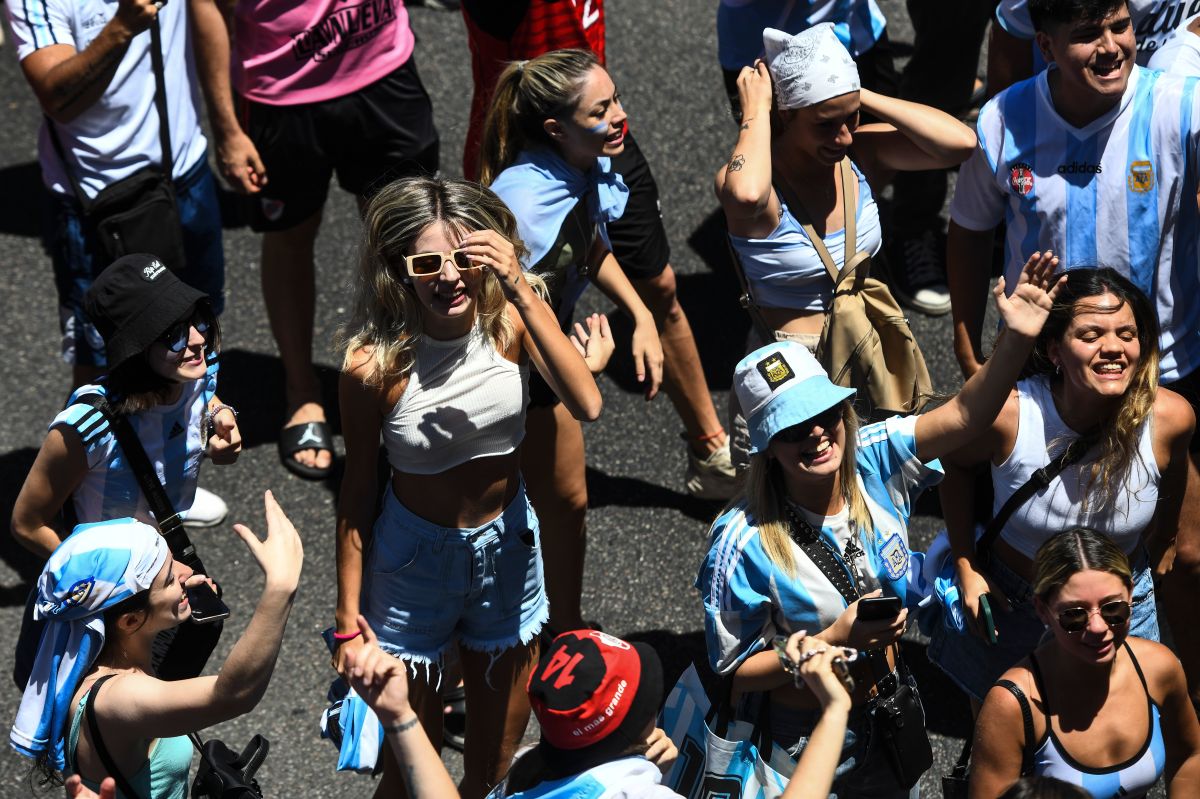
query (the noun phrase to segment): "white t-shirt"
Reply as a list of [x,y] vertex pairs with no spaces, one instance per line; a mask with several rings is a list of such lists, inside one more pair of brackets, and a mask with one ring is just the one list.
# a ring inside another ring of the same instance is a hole
[[[1186,29],[1196,17],[1191,17],[1183,22],[1176,34],[1161,48],[1155,52],[1148,64],[1149,68],[1177,75],[1192,76],[1200,76],[1200,37]],[[1195,4],[1200,7],[1200,1]]]
[[[1186,24],[1185,18],[1200,13],[1200,0],[1126,0],[1137,38],[1137,64],[1147,66],[1152,56],[1175,36],[1177,30]],[[1006,31],[1019,38],[1033,39],[1035,35],[1026,0],[1001,0],[996,11],[997,20]]]
[[[88,197],[94,197],[101,189],[146,166],[162,163],[158,113],[154,103],[155,80],[150,57],[151,34],[147,30],[134,37],[102,97],[69,123],[54,123],[71,163],[70,168]],[[199,90],[190,48],[186,0],[172,0],[159,10],[174,176],[179,177],[193,167],[206,152],[207,143],[199,124]],[[113,0],[5,0],[19,60],[23,60],[38,49],[56,44],[69,46],[82,53],[115,14],[119,4]],[[74,194],[43,122],[38,145],[45,185],[59,194]]]
[[1155,302],[1161,327],[1161,375],[1167,383],[1189,374],[1200,362],[1200,214],[1197,210],[1197,174],[1200,143],[1200,112],[1196,80],[1135,67],[1119,105],[1083,128],[1071,127],[1054,109],[1048,84],[1048,71],[1010,87],[985,105],[977,121],[978,149],[962,168],[951,208],[952,220],[971,231],[990,230],[1007,221],[1005,273],[1007,284],[1015,287],[1023,262],[1031,252],[1052,249],[1063,267],[1110,266],[1132,280]]

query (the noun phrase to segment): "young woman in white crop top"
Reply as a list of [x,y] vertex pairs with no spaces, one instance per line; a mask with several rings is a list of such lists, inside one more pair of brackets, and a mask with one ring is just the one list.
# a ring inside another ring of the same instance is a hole
[[[1158,328],[1152,307],[1140,291],[1111,268],[1070,270],[1038,342],[1028,370],[988,432],[942,460],[948,474],[941,495],[970,635],[958,635],[939,624],[933,631],[929,656],[978,702],[1004,671],[1028,654],[1043,636],[1043,626],[1030,601],[1034,554],[1047,538],[1082,524],[1107,534],[1128,555],[1134,569],[1132,635],[1157,640],[1158,631],[1151,571],[1175,537],[1187,470],[1188,443],[1196,420],[1189,404],[1175,392],[1157,386]],[[1071,465],[1015,511],[989,552],[976,554],[973,514],[976,487],[970,470],[988,464],[994,489],[993,515],[1037,470],[1050,462],[1070,440],[1095,433],[1100,437],[1078,464]],[[997,640],[989,645],[979,617],[980,595],[989,594]]]
[[1105,535],[1085,527],[1058,532],[1037,551],[1032,582],[1033,603],[1047,632],[1044,643],[1002,675],[1007,682],[989,690],[976,725],[971,762],[970,799],[996,799],[1024,774],[1044,775],[1081,787],[1094,799],[1145,796],[1161,777],[1168,797],[1200,796],[1200,727],[1190,701],[1183,668],[1172,652],[1163,645],[1136,637],[1130,632],[1134,577],[1129,561],[1119,547]]
[[[439,747],[442,739],[441,666],[444,650],[458,642],[469,707],[463,796],[478,799],[502,776],[524,731],[530,710],[523,687],[537,659],[537,635],[548,616],[536,517],[526,497],[519,469],[530,360],[576,419],[595,420],[602,402],[587,360],[608,357],[597,337],[577,349],[562,333],[552,311],[534,291],[518,260],[524,251],[512,214],[492,191],[468,182],[413,178],[386,185],[368,204],[354,319],[343,332],[344,361],[339,393],[347,461],[339,500],[337,542],[338,586],[334,666],[346,677],[346,655],[362,645],[357,620],[360,612],[378,633],[380,647],[405,661],[413,674],[412,702],[430,739]],[[385,746],[383,775],[376,796],[399,794],[400,770]],[[391,463],[391,478],[379,510],[376,457],[381,434]]]
[[[730,159],[715,175],[715,192],[725,214],[731,241],[743,264],[755,303],[778,340],[796,340],[815,350],[834,288],[819,256],[797,220],[809,219],[839,268],[845,261],[843,193],[854,192],[858,211],[856,248],[875,254],[882,244],[879,215],[869,187],[883,188],[895,171],[940,169],[958,165],[973,152],[977,140],[972,130],[946,113],[927,106],[880,95],[859,87],[857,68],[828,25],[819,25],[792,37],[769,28],[763,33],[767,58],[741,70],[738,89],[744,114]],[[734,460],[740,467],[748,464],[746,426],[737,408],[731,407]],[[851,157],[860,180],[852,185],[842,185],[839,163]],[[881,121],[859,126],[860,114],[869,114]],[[764,343],[753,333],[748,351]]]

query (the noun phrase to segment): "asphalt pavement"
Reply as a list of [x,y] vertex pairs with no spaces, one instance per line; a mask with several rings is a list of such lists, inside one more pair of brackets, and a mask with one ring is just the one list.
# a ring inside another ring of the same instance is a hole
[[[272,489],[301,532],[307,550],[304,576],[270,689],[254,713],[207,731],[238,748],[257,732],[273,743],[259,779],[268,797],[370,796],[374,784],[366,777],[335,774],[335,750],[318,736],[318,720],[332,674],[319,633],[332,622],[335,592],[334,539],[337,478],[318,484],[294,478],[279,465],[274,444],[283,420],[282,371],[266,321],[259,285],[259,239],[244,226],[226,229],[227,289],[220,394],[238,409],[246,448],[236,466],[204,468],[201,484],[222,496],[231,508],[230,521],[262,526],[262,492]],[[721,216],[711,190],[713,173],[728,155],[735,137],[716,60],[715,1],[659,2],[608,0],[608,63],[658,183],[682,301],[695,331],[715,403],[724,417],[733,366],[742,352],[749,322],[736,303],[737,285],[726,256]],[[665,395],[647,404],[637,390],[624,343],[600,384],[606,407],[600,420],[586,428],[590,504],[585,614],[612,633],[653,644],[665,659],[670,684],[692,658],[703,658],[702,614],[693,582],[706,548],[706,528],[718,508],[689,498],[683,487],[685,456],[680,423]],[[0,518],[5,518],[43,437],[68,390],[69,370],[60,360],[55,295],[49,261],[40,243],[43,204],[35,141],[40,112],[17,64],[10,39],[0,50],[0,261],[4,275],[0,290]],[[441,166],[447,175],[458,175],[471,88],[469,56],[459,14],[412,8],[418,66],[434,103],[442,144]],[[352,198],[333,188],[316,250],[319,286],[315,348],[335,429],[337,357],[331,339],[348,314],[348,282],[358,247],[358,221]],[[921,785],[934,797],[970,726],[962,695],[927,662],[923,640],[911,632],[905,649],[922,689],[938,762]],[[257,567],[228,525],[195,535],[197,545],[224,587],[233,614],[209,670],[220,664],[247,624],[263,581]],[[7,664],[29,582],[39,568],[4,535],[0,538],[0,661]],[[911,316],[938,391],[954,391],[961,382],[952,355],[949,319]],[[0,797],[29,795],[29,762],[0,746]],[[923,548],[940,526],[935,495],[924,497],[911,530],[913,549]],[[913,36],[902,2],[879,0],[889,18],[890,36],[903,57]],[[13,719],[20,696],[6,676],[0,689],[0,719]],[[613,310],[597,291],[587,292],[579,313]],[[614,315],[614,326],[626,342],[630,324]],[[460,774],[461,757],[448,752],[446,762]]]

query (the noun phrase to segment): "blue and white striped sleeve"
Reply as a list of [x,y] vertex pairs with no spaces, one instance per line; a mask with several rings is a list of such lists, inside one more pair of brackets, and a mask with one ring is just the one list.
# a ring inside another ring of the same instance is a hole
[[712,545],[698,576],[696,586],[701,594],[705,612],[705,632],[710,664],[715,672],[724,675],[733,673],[744,660],[766,647],[768,641],[774,634],[772,618],[773,603],[771,597],[759,587],[770,579],[762,570],[769,567],[758,541],[758,528],[747,521],[743,508],[739,506],[728,511],[714,522],[711,539]]
[[70,23],[73,10],[70,3],[63,0],[6,0],[6,5],[19,61],[23,60],[38,49],[59,44],[75,47],[76,43]]
[[860,430],[857,457],[860,469],[865,468],[876,474],[883,483],[892,504],[906,521],[911,515],[912,502],[924,490],[940,482],[944,473],[939,461],[935,459],[927,463],[922,462],[916,451],[915,428],[918,415],[890,417],[883,421],[865,426]]
[[58,414],[50,424],[49,428],[61,427],[70,429],[80,437],[85,448],[88,468],[92,469],[109,458],[116,444],[114,434],[107,420],[99,411],[86,404],[69,404],[67,408]]

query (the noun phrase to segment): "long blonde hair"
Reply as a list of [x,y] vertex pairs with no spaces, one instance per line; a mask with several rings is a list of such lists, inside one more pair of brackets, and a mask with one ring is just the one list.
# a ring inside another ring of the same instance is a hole
[[480,154],[480,182],[489,186],[503,170],[512,164],[523,150],[533,144],[554,145],[542,126],[545,121],[572,112],[582,93],[584,82],[592,69],[600,66],[597,58],[590,50],[566,49],[549,52],[530,60],[510,63],[497,79],[496,90],[484,124]]
[[[364,232],[359,268],[354,287],[354,310],[350,321],[339,331],[337,345],[343,352],[343,370],[350,370],[360,349],[368,349],[371,361],[363,382],[373,387],[402,378],[413,365],[416,346],[423,334],[422,310],[407,277],[404,260],[423,231],[431,225],[444,224],[457,236],[484,229],[496,230],[513,244],[519,259],[527,258],[527,250],[518,235],[515,216],[492,191],[469,181],[416,177],[397,180],[383,187],[368,203],[364,216]],[[498,280],[490,271],[485,271],[476,301],[477,320],[490,342],[502,352],[512,344],[514,328],[506,313],[507,302]]]
[[[750,465],[743,493],[732,500],[731,506],[745,500],[748,512],[757,527],[764,551],[774,564],[791,577],[796,576],[796,565],[793,555],[786,491],[781,467],[776,459],[761,451],[750,456]],[[871,516],[858,482],[856,455],[859,421],[850,401],[846,400],[841,403],[845,443],[838,475],[840,491],[848,506],[850,520],[858,529],[868,529],[871,524]]]

